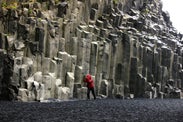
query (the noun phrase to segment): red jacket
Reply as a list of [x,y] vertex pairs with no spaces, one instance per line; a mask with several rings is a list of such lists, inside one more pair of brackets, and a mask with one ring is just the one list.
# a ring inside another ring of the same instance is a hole
[[87,84],[87,87],[90,88],[94,88],[94,81],[92,79],[90,74],[87,74],[84,80],[84,82],[88,83]]

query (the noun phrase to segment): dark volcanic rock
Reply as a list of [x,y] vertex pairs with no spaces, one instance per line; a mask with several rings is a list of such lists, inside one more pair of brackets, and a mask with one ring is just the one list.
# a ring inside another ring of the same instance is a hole
[[[10,92],[14,97],[18,93],[18,100],[23,101],[45,100],[49,98],[60,99],[69,99],[75,97],[81,99],[86,99],[86,94],[87,89],[82,77],[90,72],[95,83],[96,95],[112,98],[116,97],[123,98],[128,98],[133,96],[137,98],[141,97],[150,98],[183,98],[183,80],[182,76],[183,66],[183,44],[182,36],[173,26],[168,13],[162,10],[162,2],[159,0],[35,0],[31,2],[27,0],[16,2],[4,1],[0,7],[0,48],[2,59],[4,54],[12,54],[12,61],[16,61],[9,69],[13,74],[7,74],[5,70],[11,61],[4,65],[0,61],[0,95],[9,98]],[[172,80],[173,84],[167,83]]]

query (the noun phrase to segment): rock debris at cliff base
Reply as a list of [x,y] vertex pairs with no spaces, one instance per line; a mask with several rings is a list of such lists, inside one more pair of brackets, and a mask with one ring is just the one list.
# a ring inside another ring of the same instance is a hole
[[162,11],[162,3],[158,0],[72,0],[68,1],[63,0],[59,1],[53,0],[36,0],[32,1],[24,0],[20,2],[6,3],[6,0],[0,2],[0,66],[0,99],[26,101],[39,101],[51,98],[65,100],[72,98],[82,99],[86,99],[86,84],[83,83],[83,76],[90,72],[95,82],[95,89],[98,96],[114,98],[182,98],[183,68],[182,70],[183,59],[182,36],[172,25],[169,14],[166,12]]

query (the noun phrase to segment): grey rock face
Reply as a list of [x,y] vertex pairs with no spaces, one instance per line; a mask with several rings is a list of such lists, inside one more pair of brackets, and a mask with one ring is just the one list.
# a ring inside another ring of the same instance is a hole
[[63,0],[58,2],[51,0],[49,1],[44,0],[32,2],[22,1],[17,9],[10,9],[0,6],[0,95],[0,99],[27,101],[43,101],[51,98],[64,100],[73,98],[86,99],[87,88],[83,80],[84,75],[90,73],[95,82],[96,95],[104,97],[131,98],[135,97],[156,98],[182,98],[183,76],[183,60],[182,56],[183,52],[183,46],[182,35],[172,25],[169,14],[166,12],[162,11],[162,5],[161,1],[153,0],[149,1],[145,0],[118,0],[118,2],[97,0],[75,0],[67,1]]

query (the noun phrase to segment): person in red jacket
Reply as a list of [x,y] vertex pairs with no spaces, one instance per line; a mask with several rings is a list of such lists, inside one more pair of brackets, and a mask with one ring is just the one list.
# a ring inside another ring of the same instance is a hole
[[94,82],[90,74],[87,74],[84,79],[84,82],[88,83],[87,84],[87,89],[88,87],[87,92],[87,98],[90,99],[90,92],[91,90],[94,98],[95,100],[96,98],[94,90]]

